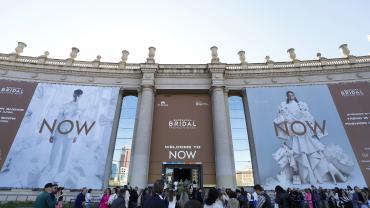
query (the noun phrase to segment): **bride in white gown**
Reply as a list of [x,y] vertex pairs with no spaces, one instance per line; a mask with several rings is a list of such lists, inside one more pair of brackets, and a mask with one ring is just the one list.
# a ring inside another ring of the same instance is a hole
[[332,145],[327,147],[319,141],[327,135],[324,124],[316,128],[314,118],[310,113],[307,104],[297,99],[292,91],[286,92],[287,100],[280,104],[277,118],[274,119],[275,129],[278,124],[284,131],[276,135],[284,141],[282,145],[273,155],[281,169],[277,178],[280,183],[301,184],[334,183],[347,181],[347,179],[354,167],[354,163],[343,152],[340,147]]

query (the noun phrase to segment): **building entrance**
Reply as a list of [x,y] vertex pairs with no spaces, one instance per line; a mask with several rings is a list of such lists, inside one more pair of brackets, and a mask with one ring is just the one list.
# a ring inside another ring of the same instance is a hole
[[192,169],[190,168],[174,168],[173,171],[173,181],[186,181],[184,180],[192,181]]
[[202,177],[201,170],[202,166],[199,164],[164,164],[163,167],[163,174],[166,184],[174,189],[176,189],[178,185],[178,184],[182,182],[185,188],[190,188],[190,186],[195,187],[197,188],[202,187]]

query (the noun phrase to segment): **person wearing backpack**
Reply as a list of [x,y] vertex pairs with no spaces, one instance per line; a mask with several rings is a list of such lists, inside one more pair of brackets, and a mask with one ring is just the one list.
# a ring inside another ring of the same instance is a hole
[[239,201],[240,207],[241,208],[249,208],[249,202],[247,194],[243,194],[239,189],[236,190],[237,196],[237,200]]
[[125,191],[124,189],[120,189],[119,192],[119,196],[118,194],[117,198],[112,201],[111,208],[128,208],[124,205],[126,204],[125,201]]
[[254,189],[258,196],[256,207],[257,208],[272,208],[272,205],[270,196],[266,193],[265,192],[262,186],[258,184],[257,183],[254,187]]

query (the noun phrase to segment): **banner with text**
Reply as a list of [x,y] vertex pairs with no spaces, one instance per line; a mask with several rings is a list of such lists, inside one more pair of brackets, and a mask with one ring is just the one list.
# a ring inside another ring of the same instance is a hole
[[160,94],[156,96],[155,103],[154,117],[151,147],[150,163],[149,178],[149,182],[152,183],[157,179],[162,177],[162,163],[183,164],[202,164],[202,171],[204,184],[215,184],[215,168],[213,142],[212,125],[212,111],[210,97],[209,95],[193,94],[174,94],[168,95]]
[[337,186],[345,187],[349,185],[368,186],[370,177],[370,168],[368,156],[370,149],[370,142],[368,138],[370,134],[370,84],[366,82],[355,83],[320,85],[250,88],[246,89],[254,141],[256,150],[259,176],[261,183],[270,189],[278,185],[282,185],[286,187],[306,187],[310,185],[316,185],[329,188]]
[[101,87],[38,83],[0,80],[0,97],[2,101],[0,105],[0,121],[1,141],[0,152],[0,187],[31,188],[41,188],[48,182],[56,182],[61,186],[68,188],[80,188],[84,186],[99,189],[103,186],[105,165],[119,91],[118,87]]

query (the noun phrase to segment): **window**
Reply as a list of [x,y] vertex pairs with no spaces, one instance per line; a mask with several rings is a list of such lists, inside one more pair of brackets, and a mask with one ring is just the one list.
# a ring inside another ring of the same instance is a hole
[[251,159],[247,131],[243,102],[242,97],[238,96],[230,96],[228,99],[231,129],[234,154],[235,167],[236,173],[237,186],[251,186],[254,184],[253,179],[253,175]]
[[112,165],[112,170],[110,179],[109,186],[121,186],[127,184],[129,167],[131,155],[131,151],[133,136],[135,121],[137,105],[138,100],[136,96],[125,96],[122,103],[121,112],[119,122],[114,151]]

